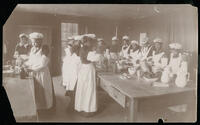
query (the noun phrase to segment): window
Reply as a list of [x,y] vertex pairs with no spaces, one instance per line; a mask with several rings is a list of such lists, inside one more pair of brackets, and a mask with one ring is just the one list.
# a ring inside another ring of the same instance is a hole
[[67,38],[74,35],[78,35],[78,24],[76,23],[61,23],[61,40],[63,41],[67,41]]
[[62,59],[65,55],[65,53],[64,49],[66,45],[68,37],[70,37],[74,35],[78,35],[78,24],[76,23],[66,23],[62,22],[61,25],[61,38],[62,52]]

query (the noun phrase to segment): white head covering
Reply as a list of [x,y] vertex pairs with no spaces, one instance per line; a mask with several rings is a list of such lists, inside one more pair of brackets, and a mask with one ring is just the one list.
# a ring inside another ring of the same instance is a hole
[[147,36],[143,38],[140,43],[141,45],[142,46],[148,42],[149,38]]
[[139,42],[135,40],[133,40],[132,39],[131,44],[135,44],[139,45]]
[[155,43],[162,43],[162,40],[160,38],[156,38],[152,41]]
[[113,42],[114,40],[118,40],[116,36],[115,36],[113,37],[112,38]]
[[96,38],[96,35],[94,34],[87,34],[83,35],[94,39]]
[[82,38],[82,36],[80,35],[76,35],[78,36],[74,36],[74,40],[81,40]]
[[96,40],[100,41],[104,41],[104,39],[103,38],[99,38]]
[[24,37],[28,38],[29,36],[27,34],[23,33],[19,35],[19,38]]
[[42,39],[43,38],[43,34],[42,33],[34,32],[30,34],[29,35],[30,39]]
[[71,37],[68,37],[68,40],[73,40],[75,38]]
[[125,40],[129,40],[129,38],[126,34],[125,37],[124,35],[122,39]]
[[177,50],[182,48],[182,45],[178,43],[172,43],[168,45],[170,46],[169,47],[172,49],[176,49]]

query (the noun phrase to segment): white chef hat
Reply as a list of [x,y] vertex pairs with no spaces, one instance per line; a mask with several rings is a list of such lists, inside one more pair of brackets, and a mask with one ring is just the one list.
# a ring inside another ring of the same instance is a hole
[[42,39],[44,37],[42,33],[36,32],[32,32],[34,33],[29,34],[30,39]]
[[178,43],[171,43],[170,45],[169,43],[169,47],[172,49],[174,49],[178,50],[182,48],[182,45]]
[[124,40],[129,40],[129,37],[126,35],[121,38]]
[[82,38],[82,36],[80,35],[76,35],[78,36],[74,36],[74,40],[81,40]]
[[86,36],[94,39],[95,37],[96,39],[96,35],[94,34],[86,34],[83,36]]
[[104,41],[104,39],[103,38],[99,38],[96,40],[100,41]]
[[68,37],[68,40],[73,40],[75,38],[71,37]]
[[19,36],[19,38],[24,37],[28,38],[28,35],[24,33],[21,33]]
[[160,38],[156,38],[152,41],[155,43],[162,43],[162,40]]
[[112,38],[113,42],[114,40],[118,40],[116,36],[115,36],[113,37]]
[[140,44],[142,46],[146,44],[148,41],[149,39],[146,35],[145,37],[141,39]]
[[132,39],[131,44],[135,44],[139,45],[139,42],[135,40],[133,40]]

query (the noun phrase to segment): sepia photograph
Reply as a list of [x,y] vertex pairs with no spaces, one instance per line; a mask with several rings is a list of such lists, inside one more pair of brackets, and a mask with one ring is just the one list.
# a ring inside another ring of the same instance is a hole
[[17,5],[3,26],[2,43],[3,52],[2,75],[2,85],[6,92],[16,122],[60,122],[64,123],[91,122],[152,122],[157,123],[159,119],[166,123],[175,122],[197,122],[197,86],[198,64],[198,8],[189,4],[17,4]]

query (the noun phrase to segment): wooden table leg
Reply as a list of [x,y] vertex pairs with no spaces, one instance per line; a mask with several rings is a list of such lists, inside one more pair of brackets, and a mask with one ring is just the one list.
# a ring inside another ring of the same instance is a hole
[[138,100],[136,99],[127,99],[126,108],[127,113],[128,117],[127,115],[128,119],[127,117],[128,122],[136,122],[137,121],[138,109]]
[[36,122],[39,122],[39,114],[37,110],[36,113]]

